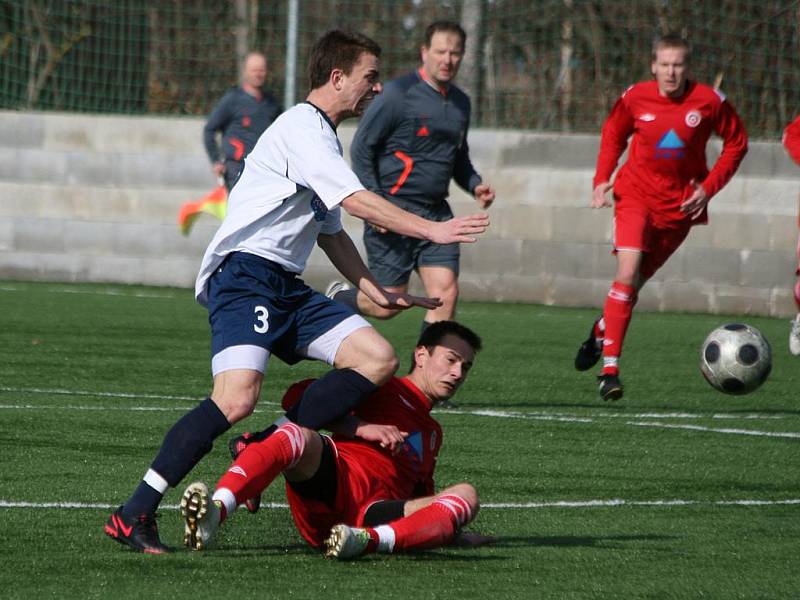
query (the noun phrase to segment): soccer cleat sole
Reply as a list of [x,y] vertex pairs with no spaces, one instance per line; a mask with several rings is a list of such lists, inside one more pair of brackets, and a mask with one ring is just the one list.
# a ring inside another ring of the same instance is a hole
[[344,548],[347,538],[347,528],[343,525],[337,525],[332,528],[328,538],[325,539],[324,543],[326,547],[325,556],[327,558],[343,558],[341,554]]
[[326,547],[325,558],[335,558],[339,560],[347,560],[356,558],[360,556],[365,552],[369,542],[366,530],[357,528],[352,528],[344,524],[333,526],[328,538],[324,542]]
[[202,539],[198,532],[198,522],[205,517],[209,509],[209,498],[204,489],[192,484],[186,490],[181,498],[180,509],[185,522],[184,541],[184,545],[189,548],[196,550],[204,550],[204,544]]

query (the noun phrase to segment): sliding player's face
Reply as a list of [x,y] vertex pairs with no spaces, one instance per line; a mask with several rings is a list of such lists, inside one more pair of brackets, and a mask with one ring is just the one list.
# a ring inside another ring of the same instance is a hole
[[456,335],[448,334],[430,352],[424,347],[417,348],[415,352],[416,363],[420,368],[419,375],[422,391],[435,402],[452,397],[465,380],[474,360],[474,350],[468,343]]
[[347,116],[359,116],[365,111],[369,103],[383,89],[379,79],[378,60],[376,56],[365,52],[361,54],[359,60],[353,67],[349,75],[343,74],[341,79],[342,85],[343,100],[347,106],[345,112]]
[[447,31],[436,31],[431,38],[430,46],[423,46],[421,50],[422,66],[428,78],[439,85],[448,83],[456,77],[463,57],[463,44],[459,33]]
[[656,80],[659,91],[662,96],[679,97],[684,93],[688,74],[688,60],[686,48],[664,47],[657,50],[655,59],[651,65],[651,70]]

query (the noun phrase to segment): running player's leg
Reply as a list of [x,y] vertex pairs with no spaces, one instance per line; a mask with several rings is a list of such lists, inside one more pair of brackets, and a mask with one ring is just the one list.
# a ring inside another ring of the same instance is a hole
[[[280,332],[284,316],[271,309],[271,295],[283,293],[271,289],[274,283],[262,267],[251,260],[240,261],[235,255],[212,277],[209,286],[209,318],[212,330],[212,370],[214,385],[211,395],[182,417],[169,429],[154,460],[142,480],[128,499],[110,518],[104,529],[109,536],[137,550],[153,553],[167,551],[159,542],[154,514],[168,488],[176,486],[212,448],[213,441],[233,424],[251,413],[259,396],[262,378],[270,354],[269,349],[276,339],[275,332]],[[268,313],[272,319],[273,330],[264,325]],[[245,294],[237,292],[245,287],[250,290]],[[244,279],[249,284],[243,287]]]
[[325,362],[335,367],[317,379],[305,389],[300,400],[268,429],[250,436],[244,442],[264,439],[278,426],[287,420],[308,428],[316,430],[346,414],[391,377],[397,369],[399,362],[393,348],[362,316],[352,314],[351,309],[303,286],[308,290],[308,296],[295,312],[296,332],[293,348],[276,347],[275,352],[286,361],[292,363],[304,357]]
[[616,400],[623,396],[623,388],[619,376],[619,362],[626,332],[629,325],[635,300],[643,251],[647,251],[648,214],[645,206],[635,201],[617,198],[615,203],[614,226],[614,249],[617,265],[615,275],[604,304],[602,320],[605,326],[602,353],[603,362],[602,371],[598,379],[600,395],[603,400]]
[[422,242],[416,260],[417,269],[428,297],[439,298],[443,303],[441,307],[427,312],[422,326],[422,331],[430,324],[438,321],[454,319],[456,312],[456,305],[459,293],[458,280],[460,264],[460,248],[458,244],[441,245],[430,242]]

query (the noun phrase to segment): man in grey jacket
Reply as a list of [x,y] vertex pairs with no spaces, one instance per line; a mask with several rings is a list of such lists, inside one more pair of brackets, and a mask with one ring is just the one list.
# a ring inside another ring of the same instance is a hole
[[[259,52],[251,52],[246,57],[243,65],[241,85],[231,88],[216,105],[208,119],[203,132],[204,145],[212,165],[212,169],[217,177],[224,177],[226,187],[229,193],[242,169],[244,157],[252,150],[260,136],[282,111],[281,107],[271,93],[263,87],[266,79],[267,66],[265,55]],[[222,136],[221,148],[217,141],[216,136],[219,131]]]
[[[470,161],[467,139],[471,108],[468,96],[453,83],[463,56],[466,34],[457,22],[437,21],[427,28],[421,52],[422,64],[419,69],[386,84],[382,93],[373,101],[361,121],[351,147],[352,168],[366,188],[382,196],[401,208],[430,220],[441,221],[452,218],[453,214],[446,199],[451,178],[461,187],[472,194],[482,209],[488,208],[496,197],[493,188],[482,180]],[[426,295],[441,299],[442,305],[426,312],[423,328],[436,321],[453,319],[458,295],[459,244],[443,245],[391,233],[365,223],[364,238],[370,270],[385,289],[402,293],[406,292],[411,271],[417,271],[425,288]],[[325,294],[356,309],[361,313],[379,318],[390,318],[400,311],[377,306],[363,294],[340,282],[332,282]]]

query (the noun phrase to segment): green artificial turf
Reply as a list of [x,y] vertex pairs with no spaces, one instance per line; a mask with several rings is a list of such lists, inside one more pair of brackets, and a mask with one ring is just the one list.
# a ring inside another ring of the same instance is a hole
[[[0,283],[0,589],[4,598],[406,598],[793,598],[800,589],[797,563],[800,541],[800,359],[787,353],[788,321],[758,317],[637,313],[630,328],[621,365],[626,397],[613,405],[600,401],[592,372],[576,373],[571,362],[597,311],[525,305],[461,304],[459,319],[482,335],[485,347],[456,400],[458,410],[436,412],[446,432],[436,477],[441,487],[466,480],[478,487],[483,507],[471,529],[498,537],[495,545],[477,549],[449,548],[407,556],[370,556],[348,564],[326,560],[303,544],[292,524],[279,483],[268,489],[264,500],[275,504],[252,516],[241,510],[225,524],[213,549],[154,557],[133,553],[105,537],[101,528],[112,507],[125,500],[148,467],[168,427],[210,390],[209,339],[206,315],[187,290],[93,285]],[[761,389],[742,398],[719,394],[704,381],[698,369],[699,346],[711,328],[728,321],[745,321],[759,328],[773,344],[773,373]],[[290,367],[271,361],[257,413],[231,430],[231,435],[268,424],[275,417],[283,390],[292,381],[324,372],[326,366],[309,362]],[[422,315],[417,311],[375,325],[398,349],[404,374]],[[159,520],[162,540],[178,547],[183,531],[176,505],[183,487],[166,495]],[[229,464],[225,436],[187,479],[214,483]]]

